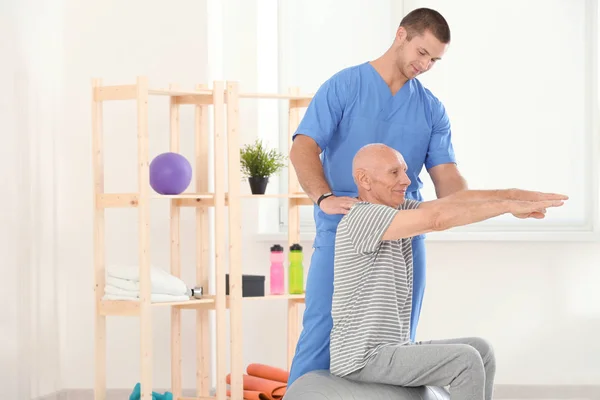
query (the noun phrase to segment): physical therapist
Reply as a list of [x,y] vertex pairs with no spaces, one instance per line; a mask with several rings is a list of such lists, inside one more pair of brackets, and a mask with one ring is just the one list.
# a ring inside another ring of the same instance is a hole
[[[411,183],[406,194],[407,198],[423,200],[420,191],[422,184],[418,177],[424,165],[430,175],[438,198],[467,188],[466,182],[457,168],[451,138],[451,129],[449,119],[441,102],[415,78],[433,67],[444,55],[450,42],[450,29],[444,17],[434,10],[422,8],[411,11],[402,19],[391,47],[377,59],[341,70],[323,83],[313,98],[294,136],[290,157],[300,184],[309,197],[315,202],[314,214],[316,233],[306,287],[306,307],[303,318],[303,327],[292,364],[288,385],[307,372],[330,368],[329,337],[332,326],[331,312],[333,289],[334,246],[337,224],[356,200],[357,189],[352,177],[352,159],[359,149],[369,143],[383,143],[401,152],[408,165],[408,173]],[[413,239],[414,270],[413,307],[411,317],[411,340],[414,341],[425,287],[425,252],[424,237],[420,236]]]

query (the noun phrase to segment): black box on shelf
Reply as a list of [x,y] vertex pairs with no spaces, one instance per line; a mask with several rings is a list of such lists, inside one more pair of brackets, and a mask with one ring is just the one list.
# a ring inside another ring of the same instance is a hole
[[[265,296],[265,276],[259,275],[242,275],[242,297],[260,297]],[[229,274],[226,274],[226,295],[229,295]]]

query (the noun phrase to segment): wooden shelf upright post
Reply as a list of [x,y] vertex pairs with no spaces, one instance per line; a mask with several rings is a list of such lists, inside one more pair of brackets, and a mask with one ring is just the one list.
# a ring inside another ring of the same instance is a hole
[[102,79],[92,79],[92,156],[94,183],[93,204],[94,202],[93,236],[94,280],[95,310],[94,339],[94,366],[95,370],[94,391],[96,400],[106,399],[106,316],[101,314],[101,301],[104,293],[105,281],[105,209],[99,201],[104,192],[104,165],[103,132],[103,102],[97,98],[96,91],[102,84]]
[[240,183],[241,179],[240,164],[239,117],[239,86],[237,82],[227,82],[227,118],[228,152],[228,184],[229,234],[229,291],[230,329],[231,343],[230,347],[231,399],[243,399],[243,341],[242,318],[242,240],[241,236],[242,228],[240,197]]
[[[210,391],[210,378],[211,358],[209,314],[208,308],[197,308],[196,313],[196,393],[197,397],[209,397]],[[209,112],[207,104],[195,104],[194,122],[195,144],[196,193],[209,193],[209,131]],[[196,215],[196,285],[203,288],[208,294],[209,284],[209,263],[210,239],[208,207],[199,207],[195,207]],[[196,86],[196,90],[207,90],[207,84],[202,84]]]

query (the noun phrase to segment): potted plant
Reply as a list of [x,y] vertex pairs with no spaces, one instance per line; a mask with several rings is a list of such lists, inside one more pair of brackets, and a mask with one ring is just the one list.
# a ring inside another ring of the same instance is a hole
[[265,193],[269,177],[285,166],[284,162],[285,156],[275,149],[267,149],[260,139],[256,139],[254,144],[246,145],[240,150],[240,158],[241,170],[244,176],[248,178],[252,194],[263,194]]

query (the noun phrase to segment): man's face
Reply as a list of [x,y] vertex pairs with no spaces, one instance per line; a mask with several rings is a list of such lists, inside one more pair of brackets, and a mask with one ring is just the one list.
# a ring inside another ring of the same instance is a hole
[[410,41],[406,40],[406,32],[402,26],[398,31],[396,40],[400,42],[397,52],[397,57],[396,64],[402,74],[408,79],[412,79],[425,72],[431,69],[436,62],[440,60],[448,48],[448,44],[444,44],[437,39],[428,30],[422,35],[414,35]]
[[378,167],[371,171],[371,190],[373,195],[382,203],[395,208],[399,206],[404,202],[406,191],[411,182],[406,172],[407,166],[402,156],[396,152],[390,151],[386,151],[377,161]]

